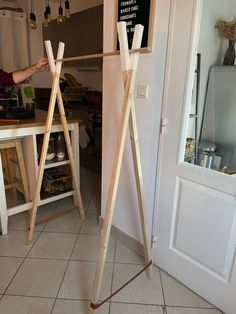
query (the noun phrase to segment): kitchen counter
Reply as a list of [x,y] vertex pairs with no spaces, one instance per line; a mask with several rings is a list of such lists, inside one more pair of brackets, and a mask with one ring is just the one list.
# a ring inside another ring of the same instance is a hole
[[[36,109],[35,112],[35,119],[23,119],[18,121],[20,122],[1,122],[0,125],[0,130],[14,129],[23,128],[39,127],[44,126],[46,125],[47,113],[46,111]],[[71,117],[67,117],[67,122],[70,123],[80,123],[81,121],[82,120],[77,118]],[[59,116],[56,116],[53,120],[53,125],[58,124],[60,124],[60,120]]]

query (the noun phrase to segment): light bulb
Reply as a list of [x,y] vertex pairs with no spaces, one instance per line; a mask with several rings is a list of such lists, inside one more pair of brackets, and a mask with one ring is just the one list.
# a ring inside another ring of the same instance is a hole
[[37,28],[36,18],[35,14],[31,12],[30,15],[29,26],[32,30],[36,30]]
[[71,15],[70,10],[65,9],[65,17],[67,18],[71,18]]
[[61,4],[58,11],[59,14],[57,18],[57,23],[59,23],[60,24],[65,22],[65,19],[63,15],[63,7],[62,9]]
[[57,23],[60,24],[65,23],[65,19],[64,16],[60,16],[60,14],[57,18]]
[[47,20],[50,24],[51,20],[51,9],[49,5],[49,3],[47,7],[46,8]]
[[48,20],[44,21],[42,25],[44,27],[42,28],[47,28],[49,25],[48,21],[46,21]]
[[70,4],[68,0],[66,0],[65,3],[65,17],[67,18],[71,18],[70,8]]
[[44,15],[44,20],[43,24],[42,24],[44,28],[47,28],[49,25],[47,17],[47,13],[45,10]]

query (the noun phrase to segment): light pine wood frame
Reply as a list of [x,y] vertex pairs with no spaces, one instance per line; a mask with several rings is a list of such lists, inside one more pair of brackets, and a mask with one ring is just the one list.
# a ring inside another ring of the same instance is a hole
[[[63,128],[67,151],[70,162],[75,193],[74,201],[76,207],[78,207],[82,220],[84,220],[85,216],[82,202],[79,183],[78,181],[76,165],[73,152],[66,119],[62,97],[59,85],[59,79],[61,71],[62,63],[61,61],[55,64],[55,60],[53,54],[51,43],[50,41],[46,41],[45,44],[46,49],[50,68],[52,75],[53,80],[49,106],[47,118],[46,127],[42,148],[38,173],[35,196],[33,203],[33,207],[31,212],[30,219],[28,235],[28,245],[32,244],[33,235],[36,219],[38,206],[40,199],[40,192],[42,184],[43,175],[45,167],[47,151],[49,142],[56,100],[57,99],[59,108],[60,118]],[[64,43],[59,43],[58,51],[57,55],[57,59],[62,59],[64,52]]]
[[[139,53],[134,53],[130,58],[129,53],[125,21],[117,23],[120,44],[121,62],[123,75],[125,92],[124,94],[122,115],[120,125],[116,148],[111,177],[106,208],[104,223],[101,235],[99,254],[95,279],[92,293],[91,306],[90,312],[93,313],[96,305],[98,305],[99,295],[101,287],[110,234],[115,202],[116,198],[122,161],[128,124],[130,129],[130,134],[133,156],[136,182],[140,211],[140,215],[144,246],[145,264],[148,265],[151,260],[150,245],[145,207],[144,202],[144,197],[141,164],[139,147],[134,102],[134,87],[135,81],[139,58]],[[136,25],[133,41],[133,49],[140,48],[144,26]],[[147,274],[149,278],[153,277],[152,265],[147,268]]]

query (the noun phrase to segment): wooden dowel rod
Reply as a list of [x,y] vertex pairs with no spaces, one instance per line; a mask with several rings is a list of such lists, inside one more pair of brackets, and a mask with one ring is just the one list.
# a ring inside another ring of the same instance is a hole
[[[115,51],[113,52],[109,52],[94,54],[78,56],[74,57],[70,57],[61,59],[56,59],[55,62],[67,62],[79,60],[83,60],[94,59],[106,57],[111,56],[120,55],[120,51]],[[133,49],[129,50],[129,53],[146,52],[150,51],[150,49],[148,46],[147,48],[143,48]]]
[[[38,170],[36,187],[35,192],[35,196],[33,202],[33,207],[31,211],[30,218],[30,222],[28,232],[28,245],[32,244],[33,235],[36,219],[37,213],[40,197],[40,193],[42,184],[45,165],[51,130],[52,126],[53,116],[55,110],[55,106],[56,102],[57,92],[59,88],[59,80],[61,65],[59,62],[57,67],[55,67],[55,71],[59,71],[53,74],[53,80],[51,93],[50,97],[49,106],[45,131],[40,159],[39,169]],[[58,58],[62,58],[64,53],[64,45],[63,43],[59,45],[58,51],[58,55],[57,53]],[[53,54],[48,55],[49,63],[50,67],[53,63],[53,60],[50,60],[53,58]],[[49,49],[50,51],[50,45],[48,45]]]

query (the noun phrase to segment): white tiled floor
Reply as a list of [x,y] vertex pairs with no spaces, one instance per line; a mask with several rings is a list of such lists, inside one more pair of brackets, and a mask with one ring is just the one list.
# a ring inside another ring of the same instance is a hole
[[[95,273],[100,229],[98,223],[97,211],[99,207],[100,179],[97,175],[87,170],[81,169],[81,189],[84,206],[87,214],[85,223],[80,220],[78,212],[74,211],[48,223],[37,227],[34,236],[35,241],[31,247],[26,246],[27,212],[10,217],[8,235],[0,237],[0,314],[89,314],[89,302]],[[108,302],[95,312],[98,314],[218,314],[222,313],[161,270],[155,266],[153,280],[148,280],[144,273]],[[101,298],[105,297],[113,291],[139,270],[142,259],[111,236],[107,257],[101,294]],[[64,209],[73,207],[72,199],[68,198],[40,208],[38,217],[42,219],[54,212],[59,212]]]

